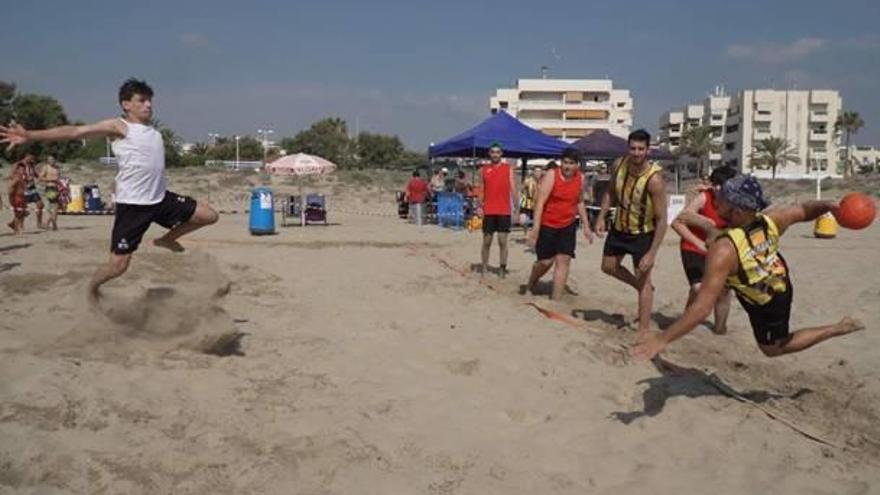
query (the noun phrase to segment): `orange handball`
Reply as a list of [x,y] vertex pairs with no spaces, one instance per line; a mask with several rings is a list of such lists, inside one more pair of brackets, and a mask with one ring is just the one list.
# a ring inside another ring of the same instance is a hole
[[840,225],[849,229],[859,230],[868,227],[874,220],[876,213],[876,206],[874,200],[869,196],[863,193],[856,192],[852,192],[845,195],[841,200],[839,204],[839,211],[836,218]]

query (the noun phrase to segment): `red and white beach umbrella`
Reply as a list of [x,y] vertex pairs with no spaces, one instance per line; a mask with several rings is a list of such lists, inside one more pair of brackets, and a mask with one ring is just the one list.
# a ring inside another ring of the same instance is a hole
[[279,158],[266,166],[266,170],[269,174],[283,176],[325,175],[331,173],[336,170],[337,166],[333,163],[321,157],[302,153],[299,153]]

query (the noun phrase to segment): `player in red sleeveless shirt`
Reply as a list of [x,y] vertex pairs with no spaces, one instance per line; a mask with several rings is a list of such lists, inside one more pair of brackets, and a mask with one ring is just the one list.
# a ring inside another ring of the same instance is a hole
[[537,281],[554,266],[551,300],[561,298],[567,282],[571,259],[575,257],[577,226],[577,215],[579,215],[585,237],[591,245],[593,238],[584,204],[583,189],[583,177],[579,169],[580,156],[575,148],[567,148],[563,153],[560,167],[550,170],[543,177],[539,186],[534,213],[534,228],[529,232],[527,242],[536,248],[537,260],[533,266],[527,287],[533,294]]
[[488,151],[490,162],[481,168],[480,175],[482,183],[483,197],[482,212],[483,222],[482,226],[483,238],[481,253],[481,276],[486,275],[492,242],[495,233],[497,233],[500,252],[499,277],[504,278],[507,272],[508,246],[508,236],[510,231],[512,211],[510,205],[518,203],[517,191],[513,169],[506,163],[502,161],[503,152],[499,143],[495,142],[490,147]]
[[[716,196],[725,182],[736,175],[736,171],[731,167],[724,166],[714,170],[709,179],[711,186],[702,191],[689,202],[681,214],[670,225],[681,237],[680,249],[683,267],[690,286],[690,290],[686,307],[691,305],[699,291],[703,276],[706,257],[708,252],[707,229],[716,230],[726,228],[726,222],[718,215],[716,207]],[[715,303],[714,313],[715,317],[713,332],[717,334],[725,334],[727,321],[730,309],[730,295],[728,290]]]

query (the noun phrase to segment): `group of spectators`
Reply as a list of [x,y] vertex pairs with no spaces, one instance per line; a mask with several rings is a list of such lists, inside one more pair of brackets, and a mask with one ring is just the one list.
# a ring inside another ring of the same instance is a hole
[[[14,163],[11,172],[6,176],[7,186],[7,197],[12,213],[12,219],[7,225],[16,234],[22,234],[24,227],[24,221],[28,214],[29,204],[35,204],[37,227],[57,230],[57,216],[60,208],[64,206],[67,197],[66,188],[61,179],[59,166],[53,156],[48,156],[44,165],[37,171],[36,158],[33,154],[26,154],[22,159]],[[43,222],[43,214],[47,204],[49,216],[46,223]],[[38,187],[41,187],[47,203],[44,203]],[[4,205],[0,195],[0,210]]]

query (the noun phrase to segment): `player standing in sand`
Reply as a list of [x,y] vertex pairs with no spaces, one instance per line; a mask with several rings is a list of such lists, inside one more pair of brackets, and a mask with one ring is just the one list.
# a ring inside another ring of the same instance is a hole
[[[601,267],[604,272],[634,288],[638,293],[638,337],[644,337],[650,332],[651,314],[653,304],[654,288],[651,282],[651,275],[657,253],[662,243],[667,227],[667,220],[665,184],[660,166],[648,160],[650,136],[645,130],[635,130],[628,137],[628,154],[616,162],[609,188],[603,195],[600,212],[597,218],[595,229],[598,236],[604,236],[606,228],[606,218],[612,203],[617,207],[614,223],[605,243]],[[621,264],[625,255],[631,255],[633,260],[633,271],[631,272]]]
[[483,194],[482,214],[483,218],[482,230],[483,236],[481,251],[481,276],[485,276],[487,271],[493,237],[497,232],[500,253],[499,272],[499,278],[505,278],[507,273],[508,245],[508,239],[511,225],[512,205],[518,202],[514,173],[510,165],[502,161],[503,153],[500,143],[495,142],[490,145],[488,152],[490,162],[481,168],[480,172]]
[[118,98],[124,116],[86,125],[71,125],[42,130],[28,130],[17,124],[6,127],[0,126],[0,142],[9,143],[9,148],[33,141],[58,141],[102,137],[113,138],[112,145],[119,169],[116,179],[116,206],[109,261],[97,269],[89,283],[88,292],[90,300],[98,302],[100,286],[126,272],[132,256],[152,222],[169,229],[162,237],[153,241],[154,245],[178,252],[184,249],[177,241],[181,236],[218,221],[218,213],[207,205],[198,203],[191,198],[166,190],[164,144],[160,132],[151,125],[153,91],[144,81],[129,79],[120,87]]
[[8,177],[8,196],[13,215],[12,221],[7,224],[13,231],[15,235],[20,235],[23,231],[24,219],[27,214],[27,203],[25,195],[27,176],[25,161],[33,155],[26,155],[24,159],[15,164],[12,171]]
[[839,207],[837,203],[829,201],[809,201],[796,205],[778,208],[762,213],[769,203],[764,199],[762,189],[756,178],[749,176],[741,175],[727,181],[721,190],[717,211],[730,227],[710,247],[706,258],[705,271],[700,288],[693,303],[687,308],[681,318],[661,333],[646,336],[631,351],[634,356],[643,359],[652,359],[670,343],[688,333],[709,315],[718,299],[728,287],[734,291],[743,308],[747,312],[759,348],[766,356],[773,357],[801,351],[828,339],[850,333],[865,328],[856,320],[846,317],[834,324],[790,332],[789,327],[793,290],[788,265],[779,251],[779,239],[791,225],[801,222],[811,222],[827,212],[836,213]]

